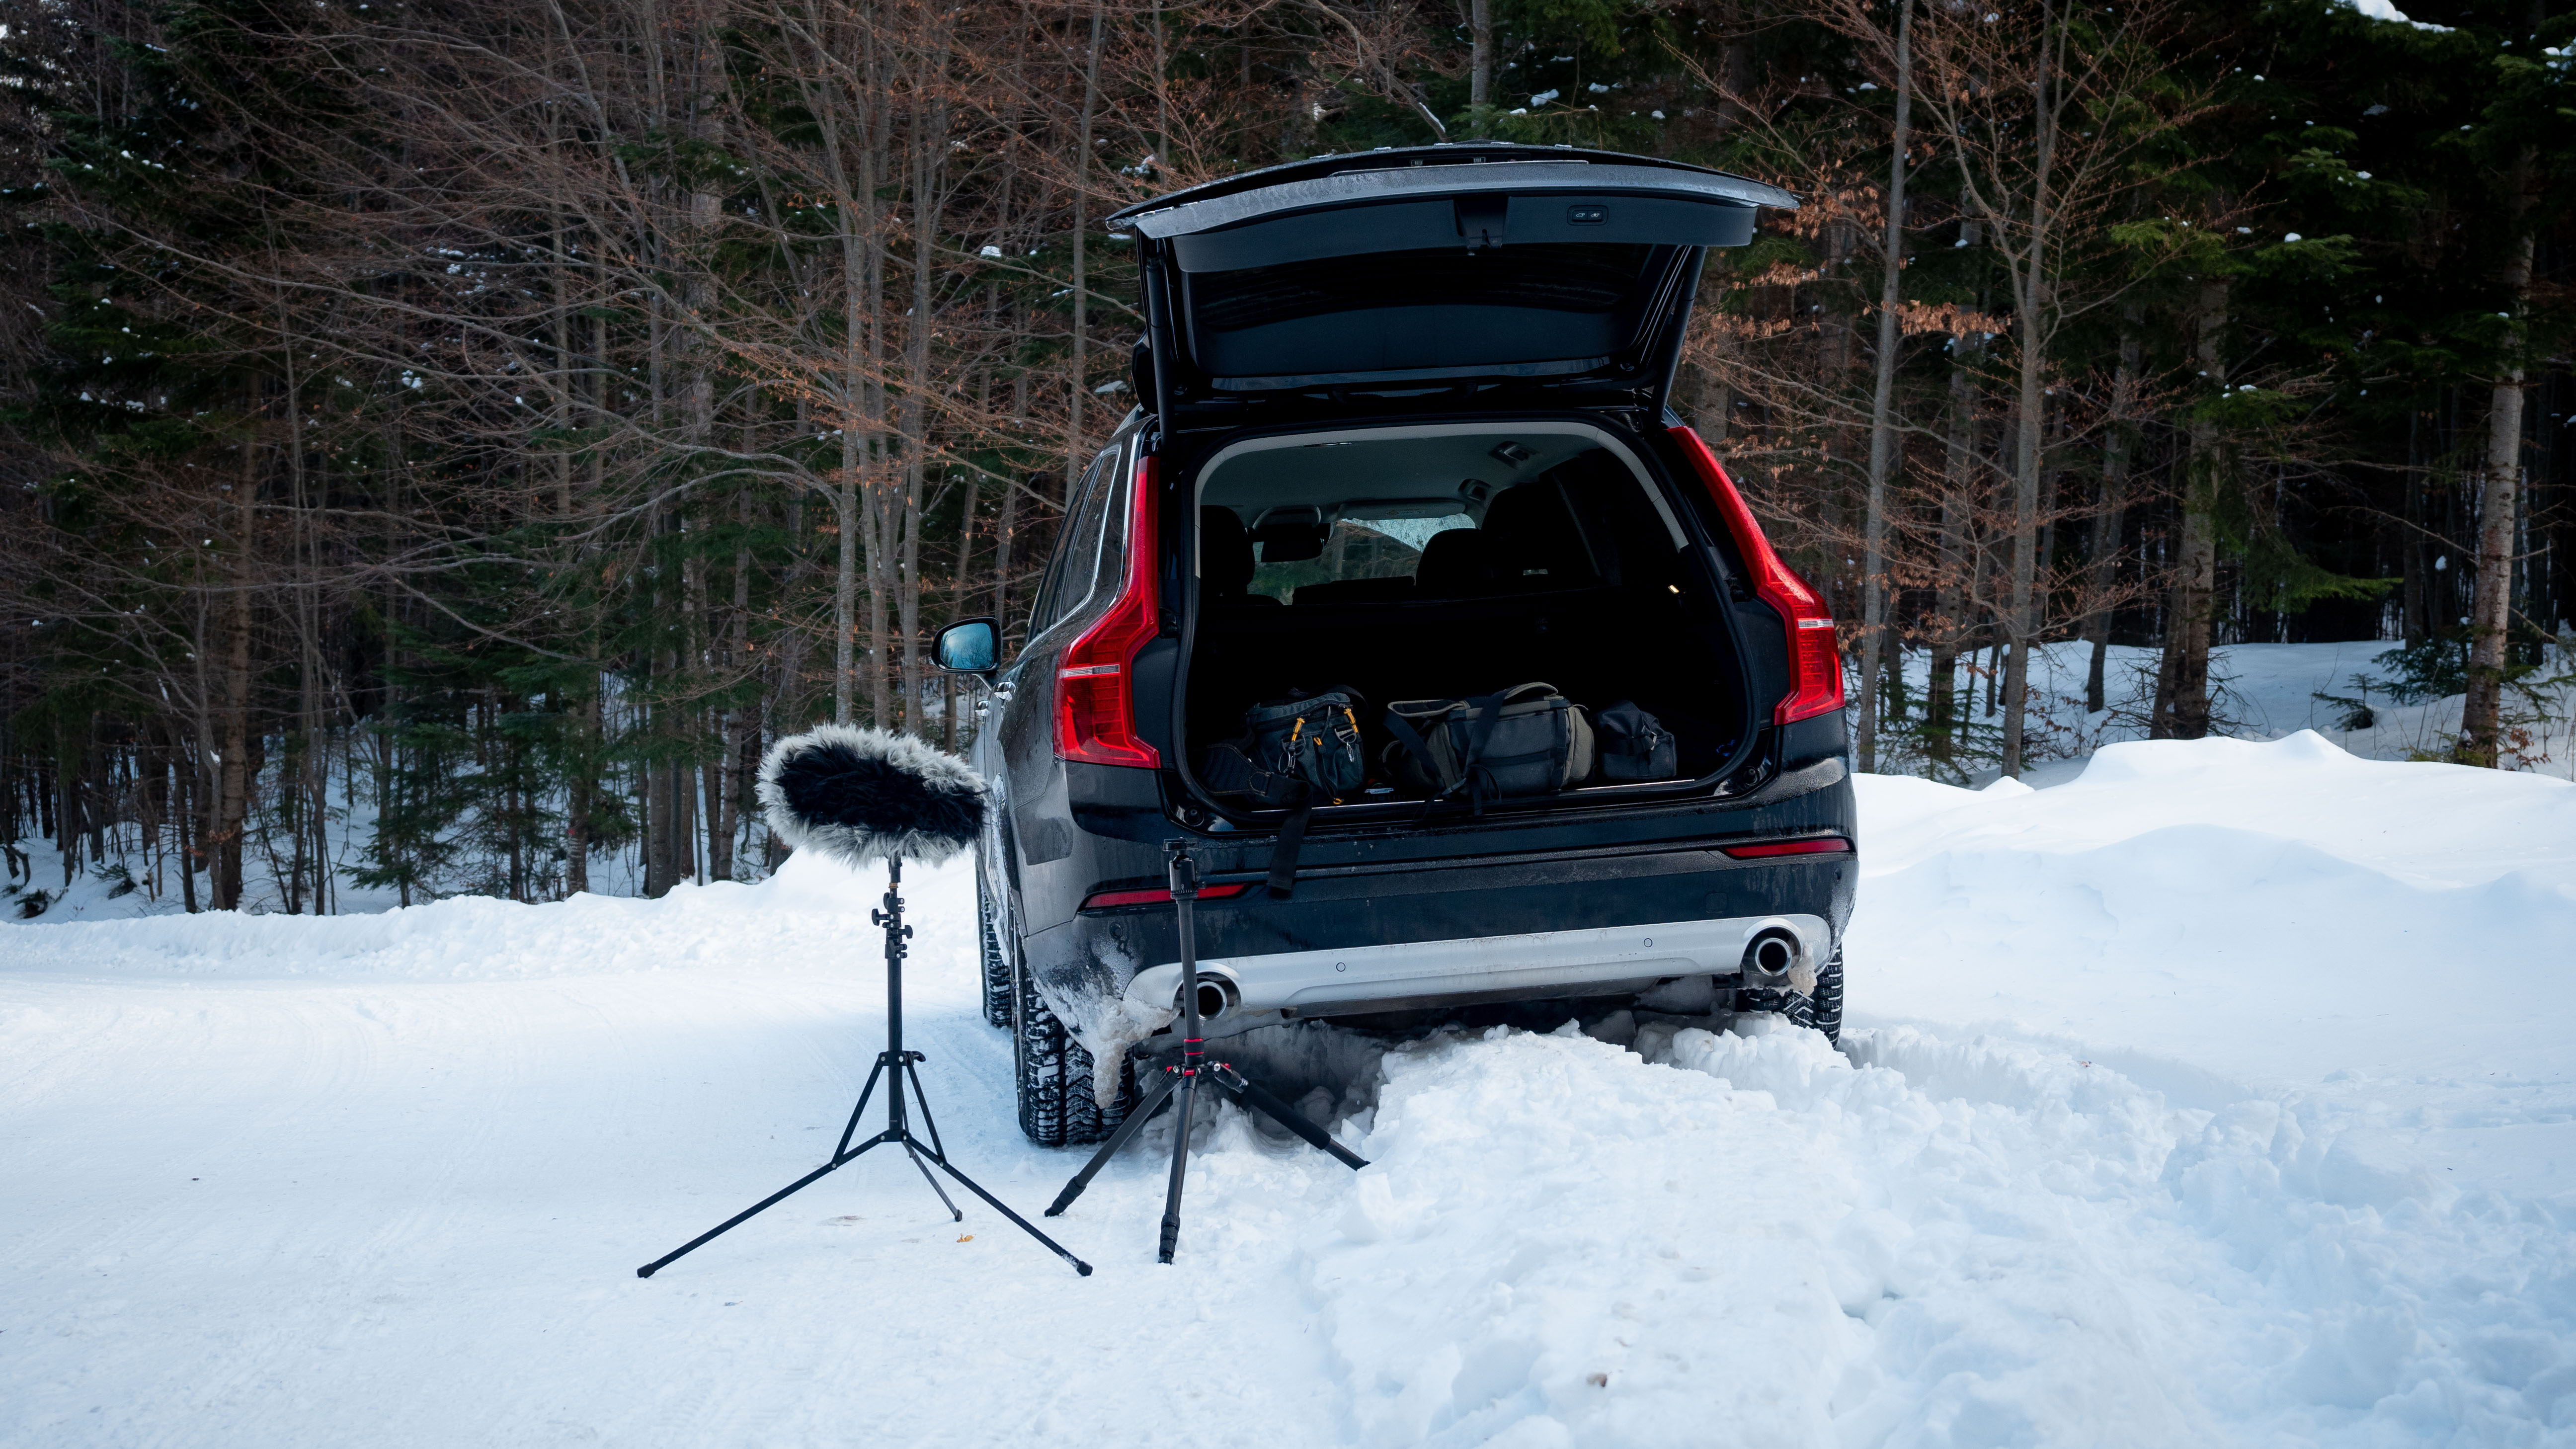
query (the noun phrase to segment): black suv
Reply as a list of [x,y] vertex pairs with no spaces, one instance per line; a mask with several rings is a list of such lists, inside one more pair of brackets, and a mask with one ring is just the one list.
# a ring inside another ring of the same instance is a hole
[[[1706,248],[1747,243],[1758,207],[1796,204],[1774,187],[1665,160],[1568,148],[1476,143],[1384,150],[1278,166],[1165,196],[1109,219],[1137,248],[1147,329],[1134,354],[1138,409],[1081,478],[1017,660],[1000,669],[993,620],[964,621],[940,636],[939,661],[991,682],[972,757],[998,795],[980,862],[988,1016],[1015,1032],[1022,1127],[1042,1145],[1096,1140],[1134,1100],[1134,1056],[1167,1044],[1179,973],[1162,846],[1186,837],[1209,881],[1196,917],[1210,1035],[1321,1018],[1390,1029],[1438,1016],[1651,1011],[1780,1010],[1834,1033],[1841,1005],[1840,935],[1853,902],[1855,826],[1836,635],[1821,597],[1777,558],[1718,462],[1666,404]],[[1425,795],[1379,769],[1388,702],[1488,695],[1535,681],[1594,711],[1625,701],[1651,714],[1678,745],[1670,779],[1588,784],[1515,799]],[[1251,706],[1335,687],[1355,695],[1372,776],[1358,794],[1310,809],[1288,896],[1265,889],[1287,812],[1208,787],[1208,749],[1242,735]]]

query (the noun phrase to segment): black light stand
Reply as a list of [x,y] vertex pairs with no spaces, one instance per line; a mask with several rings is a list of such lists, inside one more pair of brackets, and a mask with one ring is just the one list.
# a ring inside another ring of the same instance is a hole
[[1162,1067],[1139,1104],[1060,1193],[1044,1215],[1059,1216],[1082,1194],[1096,1174],[1177,1091],[1179,1105],[1165,1209],[1161,1222],[1158,1262],[1170,1265],[1176,1249],[1196,1087],[1202,1075],[1242,1106],[1259,1112],[1356,1171],[1368,1164],[1273,1094],[1245,1077],[1229,1062],[1206,1063],[1198,998],[1193,908],[1200,889],[1199,871],[1183,840],[1166,843],[1169,885],[1177,912],[1183,1037],[1180,1062]]
[[[1086,1277],[1093,1269],[970,1179],[947,1160],[915,1068],[924,1055],[903,1045],[902,965],[912,929],[901,922],[900,858],[889,858],[889,884],[882,909],[871,912],[871,921],[884,927],[888,1017],[888,1046],[878,1056],[831,1159],[819,1168],[661,1258],[636,1270],[638,1278],[649,1278],[665,1266],[737,1226],[879,1145],[900,1145],[957,1221],[963,1216],[930,1171],[932,1162]],[[850,1143],[881,1077],[888,1083],[886,1127],[854,1148]],[[905,1088],[908,1081],[930,1139],[925,1143],[909,1130]]]

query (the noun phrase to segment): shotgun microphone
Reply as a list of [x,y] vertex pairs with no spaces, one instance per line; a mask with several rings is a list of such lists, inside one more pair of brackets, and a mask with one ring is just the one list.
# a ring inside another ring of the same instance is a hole
[[756,789],[772,831],[794,849],[812,851],[857,869],[881,860],[938,864],[969,848],[980,835],[989,798],[985,783],[968,764],[915,738],[882,730],[827,724],[778,741],[763,758]]

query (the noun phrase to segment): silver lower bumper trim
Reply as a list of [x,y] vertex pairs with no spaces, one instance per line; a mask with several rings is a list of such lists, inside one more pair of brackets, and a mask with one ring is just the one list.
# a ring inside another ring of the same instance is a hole
[[[1563,988],[1697,975],[1733,975],[1741,970],[1745,948],[1758,933],[1778,926],[1797,936],[1801,965],[1813,969],[1830,949],[1830,927],[1816,915],[1792,914],[1687,921],[1205,959],[1198,970],[1230,981],[1240,1002],[1227,1015],[1285,1010],[1313,1014],[1357,1004],[1482,996],[1528,990],[1535,996],[1567,995]],[[1176,961],[1151,967],[1136,974],[1123,995],[1147,1011],[1169,1009],[1177,999],[1180,972]]]

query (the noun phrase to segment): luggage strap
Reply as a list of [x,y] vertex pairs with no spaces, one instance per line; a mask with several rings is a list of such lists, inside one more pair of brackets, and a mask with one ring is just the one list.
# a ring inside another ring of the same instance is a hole
[[1428,743],[1409,721],[1391,709],[1385,713],[1384,722],[1388,730],[1414,758],[1428,779],[1438,780],[1438,767],[1430,752]]
[[1313,809],[1313,790],[1300,779],[1293,809],[1281,827],[1274,846],[1266,884],[1267,892],[1272,899],[1283,900],[1291,898],[1302,841]]
[[[1276,837],[1265,888],[1272,899],[1284,900],[1292,897],[1298,858],[1316,801],[1316,787],[1299,775],[1271,775],[1255,768],[1255,774],[1263,780],[1286,780],[1284,794],[1292,809]],[[1304,715],[1293,720],[1285,751],[1293,766],[1303,735]],[[1346,705],[1341,710],[1356,736],[1357,728],[1355,715]],[[1340,797],[1332,797],[1327,803],[1341,804]]]
[[[1509,693],[1466,698],[1448,713],[1454,714],[1461,708],[1471,712],[1469,745],[1460,761],[1460,778],[1425,801],[1425,809],[1466,789],[1473,814],[1482,815],[1489,773],[1481,772],[1482,755],[1509,697]],[[1389,731],[1415,757],[1426,777],[1436,781],[1440,772],[1425,739],[1409,721],[1390,709],[1384,718]],[[1490,763],[1501,764],[1530,763],[1550,752],[1535,755],[1502,757]]]

